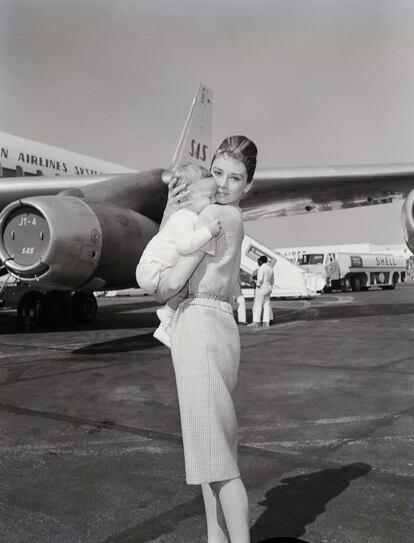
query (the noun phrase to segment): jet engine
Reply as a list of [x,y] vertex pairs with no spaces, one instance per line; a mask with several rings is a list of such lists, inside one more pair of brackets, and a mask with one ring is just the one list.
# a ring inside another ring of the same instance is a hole
[[402,210],[402,228],[405,241],[409,249],[414,253],[414,189],[409,194],[404,203]]
[[54,196],[41,196],[23,199],[9,204],[0,215],[0,258],[11,273],[25,283],[37,281],[40,285],[61,290],[90,289],[115,289],[135,286],[135,269],[141,254],[148,242],[158,231],[158,225],[152,220],[134,211],[102,201],[89,201],[78,197],[62,194]]

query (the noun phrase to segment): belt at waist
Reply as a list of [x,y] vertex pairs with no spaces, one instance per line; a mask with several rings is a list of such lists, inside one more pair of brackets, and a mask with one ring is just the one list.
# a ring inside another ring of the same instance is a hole
[[187,298],[202,298],[216,300],[225,302],[229,303],[231,298],[227,297],[218,295],[203,293],[192,293],[187,295]]

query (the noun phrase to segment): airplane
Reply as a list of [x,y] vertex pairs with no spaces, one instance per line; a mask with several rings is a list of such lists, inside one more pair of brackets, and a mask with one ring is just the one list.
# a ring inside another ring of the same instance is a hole
[[[0,259],[3,273],[8,273],[17,278],[26,291],[19,301],[18,316],[25,329],[32,329],[42,318],[54,323],[66,323],[73,318],[77,322],[93,322],[98,311],[94,291],[136,287],[135,271],[137,263],[146,245],[158,230],[168,196],[167,183],[171,176],[171,169],[184,163],[193,162],[209,168],[211,155],[213,93],[205,84],[199,84],[170,166],[140,172],[114,164],[0,132]],[[402,215],[402,227],[407,246],[414,251],[414,163],[381,165],[266,169],[257,169],[253,188],[241,204],[243,215],[246,220],[388,203],[405,197]]]

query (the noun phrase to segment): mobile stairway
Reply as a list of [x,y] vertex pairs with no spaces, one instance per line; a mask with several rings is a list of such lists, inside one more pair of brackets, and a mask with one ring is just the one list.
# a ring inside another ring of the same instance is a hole
[[[325,284],[323,277],[313,272],[309,272],[304,270],[281,255],[251,237],[246,235],[243,239],[241,253],[241,265],[242,277],[248,274],[249,278],[258,268],[257,260],[261,256],[266,256],[268,259],[268,264],[272,266],[274,271],[274,287],[272,293],[272,298],[307,298],[312,297],[322,290]],[[245,282],[242,282],[242,291],[245,298],[254,298],[254,288],[248,287]]]

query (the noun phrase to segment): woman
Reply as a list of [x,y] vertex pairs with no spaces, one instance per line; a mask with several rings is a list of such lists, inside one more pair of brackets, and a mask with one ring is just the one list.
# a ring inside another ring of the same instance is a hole
[[[236,383],[240,358],[240,343],[238,330],[229,301],[239,280],[241,247],[243,231],[240,200],[251,189],[257,156],[257,149],[254,143],[244,136],[233,136],[224,140],[212,159],[211,172],[217,183],[216,203],[202,210],[199,219],[201,225],[203,217],[219,219],[222,229],[220,235],[207,243],[201,250],[181,258],[178,264],[159,286],[160,293],[166,300],[181,290],[188,281],[189,295],[176,312],[172,327],[171,348],[179,398],[187,484],[201,484],[206,513],[209,543],[224,543],[228,541],[227,530],[232,543],[250,543],[249,515],[247,494],[240,476],[237,460],[237,422],[232,396]],[[167,211],[185,205],[182,200],[187,195],[184,187],[171,189]]]

